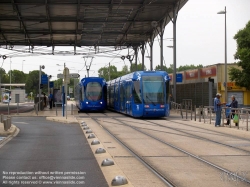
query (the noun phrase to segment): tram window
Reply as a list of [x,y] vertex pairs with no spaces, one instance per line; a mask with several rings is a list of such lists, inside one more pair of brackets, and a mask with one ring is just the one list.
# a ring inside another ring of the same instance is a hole
[[111,107],[113,107],[114,103],[114,85],[111,86],[110,99]]
[[86,98],[89,100],[96,101],[101,99],[102,97],[102,88],[100,84],[101,83],[95,82],[90,82],[87,84],[86,91]]
[[126,100],[130,100],[131,92],[131,85],[128,83],[126,87]]
[[120,86],[120,102],[122,103],[123,102],[124,94],[124,87],[122,83]]
[[115,89],[115,98],[114,96],[115,102],[117,102],[118,98],[118,86],[120,85],[116,84]]
[[81,92],[81,97],[80,95],[82,101],[83,100],[85,99],[84,94],[84,87],[83,85]]
[[134,102],[137,103],[142,103],[141,98],[140,83],[139,81],[134,81],[133,84],[134,82],[133,86],[134,84],[133,90],[133,94]]
[[102,96],[105,100],[107,97],[107,87],[105,86],[103,86],[103,97],[102,95],[100,99],[102,99]]
[[142,77],[143,89],[143,99],[145,104],[163,104],[165,99],[164,98],[164,88],[163,90],[164,85],[163,78],[160,76],[144,76]]

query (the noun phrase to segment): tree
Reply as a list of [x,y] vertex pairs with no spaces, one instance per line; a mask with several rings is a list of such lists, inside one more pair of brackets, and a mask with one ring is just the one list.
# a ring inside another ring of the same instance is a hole
[[138,71],[142,71],[142,70],[143,69],[144,72],[145,70],[146,72],[146,67],[144,64],[144,68],[143,68],[142,69],[142,65],[141,63],[139,64],[137,64],[137,68],[136,69],[136,64],[134,63],[132,63],[130,67],[130,72]]
[[101,77],[107,80],[108,82],[109,78],[109,69],[110,69],[110,78],[111,80],[116,78],[120,76],[119,75],[117,71],[117,68],[115,66],[111,65],[110,68],[109,67],[103,67],[98,70],[98,74],[100,78]]
[[130,72],[127,65],[124,65],[121,72],[121,75],[125,75],[130,73]]
[[7,75],[5,70],[2,68],[0,68],[0,83],[8,83],[9,79],[8,80],[8,75]]
[[26,78],[27,76],[24,72],[17,70],[11,70],[11,74],[9,70],[8,74],[11,75],[11,82],[14,83],[24,83],[26,82]]
[[61,78],[54,81],[54,88],[59,89],[60,89],[60,88],[63,84],[63,79]]
[[[38,94],[39,92],[39,70],[33,70],[35,71],[31,71],[27,76],[26,83],[26,92],[28,93],[33,92],[33,94]],[[47,84],[43,89],[42,93],[43,92],[47,92],[48,91],[47,86]],[[42,75],[46,73],[42,72],[41,75],[42,73]]]
[[183,71],[195,69],[198,69],[203,67],[203,65],[200,65],[202,64],[196,66],[192,64],[190,65],[179,66],[178,70],[176,71],[180,71],[178,72]]
[[28,75],[26,81],[26,92],[28,93],[33,92],[34,95],[38,93],[39,85],[39,71],[37,70],[33,71],[31,71]]
[[[201,64],[196,66],[192,64],[190,65],[179,66],[179,68],[176,68],[176,70],[177,72],[189,70],[201,68],[204,66],[202,65]],[[163,71],[166,71],[168,73],[173,73],[173,63],[172,65],[171,63],[169,68],[165,66],[163,66]],[[155,70],[161,70],[160,64],[159,66],[158,64],[155,68]]]
[[163,66],[162,70],[160,65],[157,65],[155,68],[156,71],[160,70],[165,71],[168,73],[173,73],[173,67],[171,67],[172,63],[169,68],[165,66]]
[[230,68],[229,73],[230,80],[236,82],[236,85],[238,85],[242,87],[246,87],[249,91],[250,89],[250,78],[249,74],[250,70],[250,21],[245,25],[247,26],[243,29],[237,32],[237,33],[234,37],[237,43],[237,48],[236,52],[234,56],[235,60],[239,60],[237,64],[240,68],[233,68],[235,67]]

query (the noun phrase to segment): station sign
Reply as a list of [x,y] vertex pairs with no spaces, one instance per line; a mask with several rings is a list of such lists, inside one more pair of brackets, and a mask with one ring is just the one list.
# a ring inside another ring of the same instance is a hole
[[[181,73],[177,73],[176,76],[176,82],[182,82],[183,80],[183,74]],[[173,79],[173,74],[169,74],[170,80],[171,82]]]
[[186,80],[193,79],[197,79],[198,77],[198,70],[193,70],[189,71],[185,71],[185,78]]
[[200,69],[200,76],[201,78],[212,77],[216,76],[216,66],[210,66],[212,67],[208,67]]
[[[73,73],[69,74],[70,76],[70,78],[78,78],[81,76],[77,73]],[[63,80],[64,76],[63,74],[62,74],[57,74],[57,78],[62,78]]]
[[70,78],[79,78],[81,76],[77,73],[70,73]]
[[55,82],[51,81],[49,83],[49,88],[53,88],[54,87],[54,83]]
[[177,73],[176,76],[176,82],[182,82],[183,80],[183,74],[181,73]]
[[63,80],[64,76],[63,74],[62,74],[57,74],[57,78],[62,78]]
[[48,84],[48,77],[45,73],[44,75],[41,75],[41,84]]

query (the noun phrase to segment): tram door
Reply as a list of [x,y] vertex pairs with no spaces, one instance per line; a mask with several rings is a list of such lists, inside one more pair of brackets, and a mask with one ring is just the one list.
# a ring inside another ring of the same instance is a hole
[[118,111],[120,110],[119,105],[120,104],[119,99],[120,101],[119,92],[119,83],[116,83],[115,88],[114,105],[115,110],[119,110]]
[[128,82],[124,85],[126,85],[125,88],[125,93],[126,97],[125,98],[126,112],[127,114],[131,114],[131,105],[132,95],[131,86],[131,82]]
[[124,83],[120,83],[120,95],[119,93],[120,99],[120,110],[121,112],[125,112],[125,96]]

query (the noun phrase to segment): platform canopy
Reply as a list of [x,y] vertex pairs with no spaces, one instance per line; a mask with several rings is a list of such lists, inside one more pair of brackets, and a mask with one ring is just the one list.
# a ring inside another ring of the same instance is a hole
[[181,9],[188,0],[0,0],[0,45],[10,48],[16,45],[23,45],[32,47],[37,46],[73,46],[77,47],[86,46],[138,46],[154,38],[171,20],[173,15],[173,11],[177,9]]

